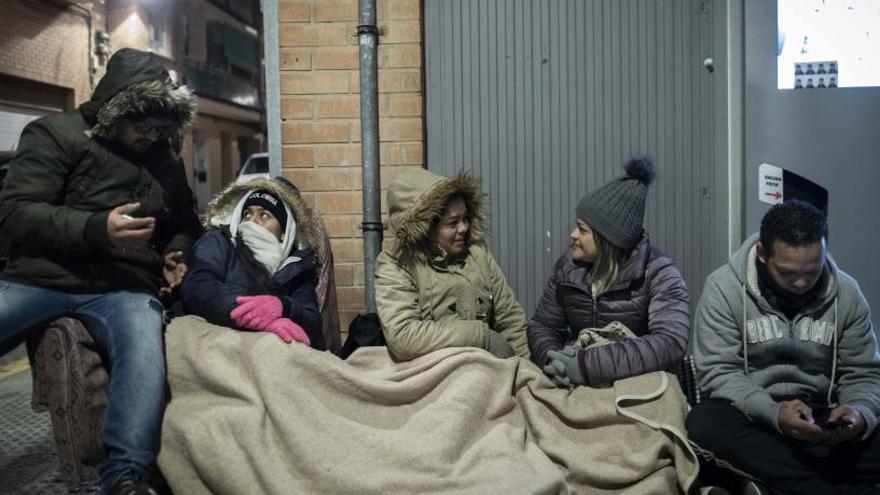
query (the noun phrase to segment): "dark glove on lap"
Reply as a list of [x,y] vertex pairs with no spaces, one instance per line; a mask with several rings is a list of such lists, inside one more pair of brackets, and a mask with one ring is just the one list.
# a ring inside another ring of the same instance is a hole
[[516,355],[514,350],[505,337],[499,333],[491,329],[487,330],[486,348],[490,353],[499,358],[504,359],[512,357]]
[[560,351],[549,351],[547,355],[548,357],[548,363],[544,367],[544,371],[558,387],[566,387],[586,384],[586,378],[580,370],[578,352],[572,346],[568,346]]

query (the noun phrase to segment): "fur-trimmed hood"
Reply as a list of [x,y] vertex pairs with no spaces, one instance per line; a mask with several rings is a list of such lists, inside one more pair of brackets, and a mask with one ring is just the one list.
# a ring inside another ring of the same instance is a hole
[[123,48],[115,53],[108,62],[107,70],[95,90],[90,101],[82,105],[80,109],[90,126],[87,135],[107,139],[114,137],[118,120],[126,115],[134,114],[145,115],[161,115],[175,122],[180,129],[185,128],[195,120],[196,112],[195,97],[186,86],[179,86],[172,81],[160,58],[154,54],[130,48]]
[[450,196],[459,193],[463,195],[471,213],[469,236],[469,243],[482,243],[484,236],[484,214],[483,210],[484,196],[480,189],[479,181],[471,176],[461,174],[450,178],[444,177],[424,169],[405,169],[389,184],[388,193],[389,215],[394,236],[393,255],[402,260],[416,258],[427,259],[434,254],[428,238],[435,221],[441,216]]
[[282,177],[269,178],[260,178],[241,183],[232,183],[210,201],[206,220],[207,228],[218,228],[229,225],[234,210],[245,194],[255,189],[266,189],[285,203],[293,216],[297,226],[297,235],[301,243],[317,252],[318,247],[317,240],[312,222],[312,214],[296,187],[286,179]]

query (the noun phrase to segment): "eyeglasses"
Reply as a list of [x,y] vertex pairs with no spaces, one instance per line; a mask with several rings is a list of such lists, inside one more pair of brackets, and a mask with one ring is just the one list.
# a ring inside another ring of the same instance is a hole
[[154,125],[152,126],[139,122],[132,122],[132,125],[134,132],[140,135],[147,135],[154,132],[158,135],[158,139],[164,139],[170,137],[175,129],[171,126],[158,126]]

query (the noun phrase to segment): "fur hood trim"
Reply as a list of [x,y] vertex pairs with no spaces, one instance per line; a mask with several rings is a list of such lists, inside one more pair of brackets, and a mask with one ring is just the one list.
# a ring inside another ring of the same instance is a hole
[[86,133],[89,137],[101,137],[109,140],[115,136],[117,123],[121,117],[132,114],[141,114],[160,113],[166,115],[175,121],[182,129],[192,124],[196,117],[196,103],[194,94],[185,86],[174,87],[171,83],[160,80],[149,80],[135,83],[118,92],[107,101],[98,111],[95,118],[96,122]]
[[470,244],[483,243],[485,219],[483,213],[485,197],[481,191],[479,181],[471,176],[462,174],[449,178],[421,169],[411,169],[400,173],[396,179],[389,185],[388,196],[391,227],[394,232],[393,255],[402,260],[410,260],[417,258],[424,260],[431,259],[436,253],[429,240],[430,231],[443,212],[450,197],[460,193],[465,199],[471,213],[469,236]]
[[297,189],[288,180],[281,178],[260,178],[242,183],[232,183],[209,202],[206,223],[206,228],[218,228],[229,225],[233,212],[243,196],[253,189],[266,189],[279,198],[287,205],[294,218],[297,228],[297,237],[314,251],[318,251],[317,238],[312,222],[312,212],[308,207]]

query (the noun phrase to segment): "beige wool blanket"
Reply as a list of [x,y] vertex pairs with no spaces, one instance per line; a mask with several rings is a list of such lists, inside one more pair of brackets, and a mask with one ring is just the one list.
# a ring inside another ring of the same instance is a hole
[[361,348],[348,361],[296,344],[287,345],[272,334],[240,332],[209,324],[198,317],[176,318],[167,329],[166,344],[171,399],[164,418],[159,466],[176,494],[368,494],[471,493],[475,494],[594,493],[670,494],[688,490],[697,475],[697,461],[684,436],[685,401],[674,376],[659,372],[619,381],[606,390],[583,387],[567,390],[555,388],[535,364],[516,358],[501,360],[478,348],[449,348],[407,362],[395,363],[383,347]]

